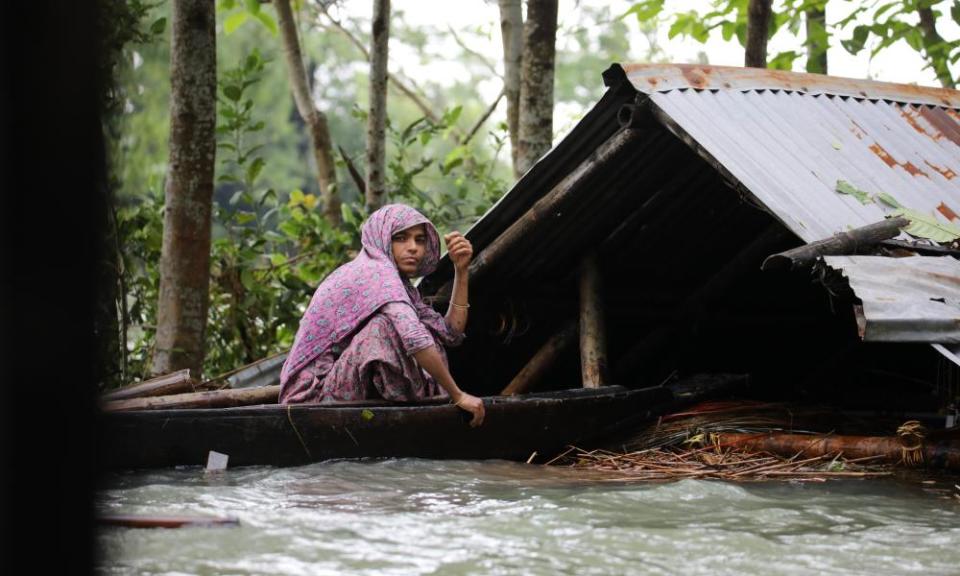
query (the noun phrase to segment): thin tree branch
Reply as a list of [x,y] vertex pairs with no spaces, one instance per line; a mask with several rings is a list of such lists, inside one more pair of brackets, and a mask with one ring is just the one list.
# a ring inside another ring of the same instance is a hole
[[460,142],[461,145],[466,145],[491,115],[501,100],[505,95],[505,91],[503,88],[497,97],[487,109],[485,113],[480,117],[473,127]]
[[502,74],[498,72],[493,64],[486,59],[483,55],[469,47],[460,37],[452,27],[448,25],[447,28],[457,44],[468,54],[473,56],[479,60],[493,75],[499,78],[503,78]]

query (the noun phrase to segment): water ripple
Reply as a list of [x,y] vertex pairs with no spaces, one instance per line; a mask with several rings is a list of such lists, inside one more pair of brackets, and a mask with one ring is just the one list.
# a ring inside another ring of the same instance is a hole
[[797,483],[738,484],[691,480],[662,484],[610,483],[572,470],[499,462],[440,462],[405,458],[401,460],[332,462],[294,468],[250,467],[209,475],[197,468],[113,475],[97,496],[100,509],[114,513],[234,515],[241,520],[240,528],[159,530],[103,529],[98,536],[101,553],[98,569],[103,574],[452,574],[771,574],[956,573],[960,560],[960,503],[916,489],[916,484],[893,480],[849,481],[812,485]]

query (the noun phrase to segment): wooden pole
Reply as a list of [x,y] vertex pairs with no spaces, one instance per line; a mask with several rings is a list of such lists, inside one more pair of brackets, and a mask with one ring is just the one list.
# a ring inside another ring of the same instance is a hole
[[584,258],[581,265],[579,288],[580,287],[580,344],[582,383],[584,388],[598,388],[606,384],[607,376],[607,363],[605,322],[601,294],[601,276],[596,253],[591,253]]
[[506,396],[526,393],[533,389],[540,381],[549,368],[554,364],[556,360],[573,342],[578,332],[578,323],[570,322],[562,329],[551,337],[534,355],[503,390],[500,394]]
[[883,241],[897,236],[902,228],[908,225],[910,221],[901,216],[889,219],[844,232],[840,232],[828,238],[816,241],[806,245],[768,256],[764,261],[761,267],[762,271],[777,270],[793,270],[810,266],[821,256],[858,254],[873,247]]
[[266,404],[278,404],[280,385],[245,389],[228,389],[162,396],[111,401],[102,405],[102,411],[109,412],[140,410],[186,409],[191,408],[217,408]]
[[[899,464],[904,462],[904,445],[897,436],[846,436],[775,433],[720,433],[717,438],[721,446],[734,447],[749,451],[762,451],[789,457],[801,454],[805,457],[813,457],[841,453],[847,459],[877,457],[876,462]],[[922,453],[922,461],[925,466],[943,468],[960,469],[960,443],[948,440],[933,440],[922,444],[918,450]]]
[[153,396],[160,396],[195,391],[198,382],[190,377],[190,369],[184,369],[134,384],[126,386],[105,393],[100,397],[104,401],[110,401]]

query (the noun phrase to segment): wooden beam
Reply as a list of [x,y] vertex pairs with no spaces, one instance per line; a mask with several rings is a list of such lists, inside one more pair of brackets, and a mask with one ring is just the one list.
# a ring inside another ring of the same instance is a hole
[[199,383],[190,377],[190,369],[183,369],[130,385],[119,388],[102,394],[101,399],[105,401],[110,401],[144,397],[160,396],[195,391]]
[[[519,241],[549,223],[560,214],[565,203],[599,172],[608,166],[612,159],[640,139],[642,132],[637,130],[622,129],[601,145],[587,158],[569,173],[494,240],[476,254],[470,266],[470,277],[472,282],[476,282],[482,278],[490,268],[502,255],[515,248]],[[436,298],[440,300],[448,300],[452,289],[452,280],[444,284],[436,293]]]
[[500,394],[506,396],[527,393],[535,387],[560,355],[573,344],[578,332],[578,323],[572,321],[549,339],[541,347],[503,390]]
[[607,383],[607,359],[605,321],[601,293],[601,274],[596,253],[590,253],[583,260],[581,264],[579,287],[580,291],[580,345],[582,382],[584,388],[599,388]]
[[794,270],[812,266],[817,259],[826,255],[839,255],[860,254],[871,249],[881,242],[896,237],[909,222],[907,218],[900,216],[836,234],[828,238],[820,240],[789,250],[768,256],[761,266],[762,271],[779,270]]
[[101,409],[105,412],[111,412],[135,410],[152,410],[198,408],[216,408],[278,403],[280,385],[246,389],[228,389],[163,396],[110,401],[103,404]]

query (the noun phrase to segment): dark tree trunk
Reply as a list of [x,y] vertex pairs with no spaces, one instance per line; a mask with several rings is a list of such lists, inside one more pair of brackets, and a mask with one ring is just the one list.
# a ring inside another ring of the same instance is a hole
[[920,7],[917,11],[920,18],[920,26],[924,34],[925,55],[933,67],[938,79],[943,87],[953,89],[955,88],[955,83],[947,64],[947,51],[934,47],[946,45],[936,28],[935,19],[932,9],[929,5]]
[[172,0],[172,18],[169,168],[165,190],[165,210],[157,332],[152,369],[154,375],[187,368],[199,376],[202,372],[205,328],[208,307],[211,218],[214,166],[215,162],[216,88],[215,4],[213,0]]
[[386,196],[385,177],[385,130],[387,113],[387,67],[389,50],[390,12],[390,0],[374,0],[372,27],[372,44],[369,79],[370,103],[367,126],[367,174],[365,190],[365,199],[368,210],[372,212],[384,205]]
[[808,9],[805,13],[805,26],[807,39],[806,44],[807,56],[806,71],[811,73],[828,74],[828,42],[812,39],[826,31],[826,2],[820,6]]
[[522,0],[499,0],[501,36],[502,35],[504,70],[504,92],[507,102],[507,122],[511,146],[511,155],[515,177],[519,176],[516,169],[518,141],[519,106],[523,45],[523,33]]
[[749,67],[766,68],[767,64],[767,43],[772,10],[771,9],[772,0],[749,0],[746,47],[745,52],[745,66]]
[[519,176],[526,172],[532,165],[552,147],[554,90],[555,49],[558,9],[557,0],[528,0],[527,16],[524,27],[521,86],[519,99],[517,159],[515,165],[515,173]]

